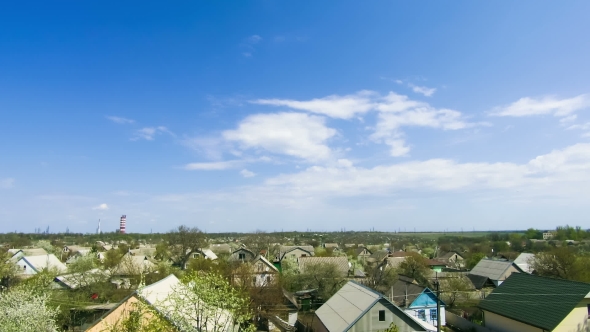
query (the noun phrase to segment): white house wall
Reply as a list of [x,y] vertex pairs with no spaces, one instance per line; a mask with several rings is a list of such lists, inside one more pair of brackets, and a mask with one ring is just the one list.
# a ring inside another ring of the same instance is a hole
[[590,326],[588,323],[588,305],[590,305],[590,299],[586,299],[579,304],[574,309],[552,332],[586,332],[590,331]]

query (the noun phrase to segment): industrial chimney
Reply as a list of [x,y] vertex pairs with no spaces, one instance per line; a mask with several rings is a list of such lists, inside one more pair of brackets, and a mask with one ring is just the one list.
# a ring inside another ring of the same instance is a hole
[[120,219],[120,233],[126,234],[126,215],[122,215]]

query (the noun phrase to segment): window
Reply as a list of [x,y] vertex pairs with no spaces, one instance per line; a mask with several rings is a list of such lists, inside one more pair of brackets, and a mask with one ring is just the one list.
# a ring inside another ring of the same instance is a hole
[[426,320],[425,311],[426,310],[418,310],[417,313],[418,318],[424,321]]
[[255,277],[253,277],[253,284],[256,285],[257,278]]
[[589,318],[590,316],[590,304],[587,305],[588,313]]
[[437,321],[437,310],[435,309],[430,309],[430,320],[433,321]]
[[385,321],[385,310],[379,310],[379,321]]
[[246,257],[245,258],[245,253],[239,253],[239,258],[240,260],[244,260]]
[[271,276],[267,276],[266,279],[267,286],[268,285],[272,284],[271,283]]

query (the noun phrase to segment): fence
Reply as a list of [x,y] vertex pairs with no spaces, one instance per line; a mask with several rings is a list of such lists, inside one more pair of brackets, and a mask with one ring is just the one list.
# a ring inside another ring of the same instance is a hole
[[459,329],[462,331],[487,332],[495,332],[480,325],[471,322],[459,316],[452,313],[453,312],[446,311],[446,324]]

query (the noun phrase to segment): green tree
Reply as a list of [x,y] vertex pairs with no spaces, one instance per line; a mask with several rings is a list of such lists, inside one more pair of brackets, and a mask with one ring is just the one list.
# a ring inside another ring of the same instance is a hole
[[473,288],[470,283],[468,279],[463,275],[458,273],[453,273],[449,275],[449,277],[444,279],[440,281],[440,286],[445,303],[450,306],[454,306],[455,303],[465,297],[464,295]]
[[543,232],[539,230],[532,228],[528,228],[530,229],[527,229],[524,235],[527,239],[542,239],[543,237]]
[[426,258],[417,253],[410,253],[405,259],[404,261],[399,264],[398,269],[398,273],[405,276],[413,278],[421,284],[428,285],[428,277],[430,273],[430,269],[427,263]]
[[466,266],[469,270],[474,268],[479,262],[480,261],[486,257],[487,256],[483,253],[481,253],[477,252],[470,255],[469,256],[466,261]]
[[567,247],[557,247],[547,252],[538,253],[532,263],[532,267],[538,275],[579,281],[589,282],[589,273],[588,269],[589,257],[576,255],[573,250]]
[[168,298],[164,313],[182,331],[189,331],[216,332],[224,331],[233,326],[239,326],[243,327],[242,331],[254,331],[254,327],[248,323],[252,317],[252,313],[249,307],[249,297],[232,286],[226,278],[218,274],[212,273],[194,272],[186,275],[182,280],[185,286],[177,288]]

